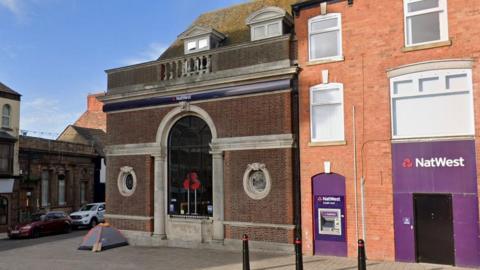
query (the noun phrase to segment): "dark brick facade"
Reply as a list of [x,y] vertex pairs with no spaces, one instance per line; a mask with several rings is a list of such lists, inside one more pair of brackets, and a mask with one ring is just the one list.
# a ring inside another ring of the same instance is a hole
[[250,240],[259,241],[269,242],[284,243],[293,244],[294,236],[294,231],[289,229],[271,228],[254,228],[238,227],[234,227],[227,225],[225,231],[226,238],[231,239],[242,239],[243,235],[246,234],[248,235]]
[[[219,138],[226,137],[254,136],[274,134],[283,134],[292,132],[291,105],[291,93],[286,92],[282,93],[260,96],[254,96],[215,101],[210,101],[194,104],[208,112],[214,121],[216,126]],[[114,113],[107,114],[107,133],[109,145],[155,142],[159,125],[163,118],[173,107],[160,108]]]
[[[33,213],[54,210],[60,210],[68,213],[79,209],[82,204],[93,202],[94,196],[94,177],[97,169],[96,162],[99,157],[92,146],[72,143],[49,140],[38,138],[20,136],[19,162],[21,173],[20,178],[15,180],[14,192],[6,196],[9,200],[9,212],[10,226],[27,219]],[[42,185],[41,176],[44,171],[48,172],[49,185],[48,206],[42,206]],[[59,175],[64,175],[65,179],[65,205],[59,204]],[[80,186],[83,181],[86,187],[84,202],[81,201]],[[7,226],[0,226],[0,232],[7,230]]]
[[[292,148],[279,149],[232,151],[224,152],[224,209],[226,221],[287,225],[293,225],[293,201]],[[291,134],[291,92],[282,92],[273,94],[204,102],[194,104],[210,113],[220,138],[280,134]],[[154,213],[153,203],[154,167],[154,158],[148,155],[128,155],[124,156],[108,156],[107,161],[107,198],[108,214],[133,216],[152,217]],[[176,107],[168,106],[166,107],[107,114],[108,124],[109,144],[113,145],[155,142],[160,123],[165,115]],[[248,165],[255,162],[264,163],[269,171],[272,179],[272,188],[268,196],[261,200],[254,200],[247,196],[243,187],[243,176]],[[245,230],[251,233],[251,240],[292,243],[293,229],[283,229],[255,227],[251,228],[233,227],[225,227],[226,238],[240,239]],[[118,190],[117,179],[122,166],[130,166],[134,168],[137,179],[137,186],[134,194],[129,197],[122,196]],[[107,220],[118,228],[126,230],[152,231],[153,221],[144,221],[111,218]]]
[[[213,185],[221,183],[218,169],[223,166],[223,205],[214,199],[221,196],[215,186],[212,192],[213,206],[211,236],[202,235],[202,239],[221,240],[223,236],[232,239],[240,239],[243,233],[248,232],[252,240],[282,243],[293,243],[293,148],[289,136],[293,134],[292,81],[298,69],[291,64],[292,48],[290,16],[286,14],[281,20],[285,27],[280,35],[262,40],[251,41],[249,26],[244,23],[249,15],[266,7],[279,6],[288,12],[294,0],[259,0],[201,15],[197,21],[201,26],[208,26],[225,34],[226,38],[219,47],[185,55],[178,45],[184,41],[178,40],[156,61],[108,70],[108,92],[103,99],[107,116],[107,144],[112,151],[107,158],[107,212],[111,223],[123,230],[152,231],[153,222],[142,220],[152,218],[159,210],[163,216],[166,209],[154,209],[154,181],[165,181],[164,171],[169,165],[160,161],[162,168],[154,179],[154,159],[150,155],[159,155],[152,145],[156,144],[160,125],[168,113],[174,110],[185,115],[191,114],[210,119],[216,130],[217,139],[211,149],[219,152],[224,156],[223,165],[219,158],[220,154],[216,152],[212,162]],[[265,199],[254,200],[249,197],[243,188],[243,177],[248,165],[254,163],[264,163],[271,176],[272,184],[270,192]],[[128,197],[122,196],[117,186],[119,171],[124,166],[133,167],[138,178],[135,193]],[[217,225],[224,214],[224,221],[232,222],[221,231]],[[174,236],[167,217],[165,232]],[[161,222],[156,228],[159,234],[164,234]],[[179,101],[183,104],[164,105]],[[254,137],[272,135],[264,139]],[[162,135],[169,130],[160,130]],[[218,209],[223,206],[223,214]],[[194,105],[196,110],[189,110]]]
[[[137,156],[112,156],[107,159],[107,177],[108,179],[106,189],[106,201],[108,204],[108,213],[111,214],[132,215],[141,216],[152,216],[153,214],[153,161],[151,157],[146,155],[139,155]],[[122,166],[129,166],[134,168],[137,179],[137,184],[135,192],[130,197],[125,197],[120,194],[118,190],[117,179]]]
[[[292,165],[292,149],[270,149],[268,150],[258,150],[230,151],[225,153],[224,162],[224,181],[225,203],[225,221],[253,222],[275,224],[293,224]],[[270,174],[272,183],[272,188],[268,196],[261,200],[253,200],[244,192],[243,183],[243,177],[248,164],[253,162],[257,162],[265,164]],[[273,202],[281,202],[282,207],[278,207],[278,204]]]

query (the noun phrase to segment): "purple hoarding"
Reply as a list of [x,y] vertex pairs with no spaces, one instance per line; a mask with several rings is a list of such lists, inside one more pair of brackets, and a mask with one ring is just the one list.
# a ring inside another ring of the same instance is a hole
[[477,181],[476,172],[475,141],[471,140],[465,141],[448,141],[430,142],[398,143],[392,144],[392,155],[394,206],[395,248],[397,260],[412,262],[416,260],[415,249],[415,227],[413,197],[413,193],[445,193],[452,194],[453,223],[454,227],[455,265],[468,266],[480,266],[478,215]]
[[318,174],[312,178],[313,200],[313,210],[315,239],[314,248],[315,254],[320,255],[347,256],[346,229],[345,206],[345,178],[337,174]]

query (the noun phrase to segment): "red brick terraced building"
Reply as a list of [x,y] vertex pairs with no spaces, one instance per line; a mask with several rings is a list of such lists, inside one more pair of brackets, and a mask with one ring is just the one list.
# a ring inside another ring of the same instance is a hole
[[393,260],[411,262],[426,262],[464,266],[480,266],[478,190],[479,141],[477,135],[480,127],[478,106],[480,82],[479,58],[480,54],[480,4],[475,0],[319,1],[301,1],[293,6],[299,68],[300,130],[303,249],[306,254],[346,256],[356,257],[358,238],[366,240],[367,256],[373,260]]

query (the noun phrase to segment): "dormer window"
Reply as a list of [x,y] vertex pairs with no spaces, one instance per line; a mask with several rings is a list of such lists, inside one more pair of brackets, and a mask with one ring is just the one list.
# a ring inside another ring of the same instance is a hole
[[209,48],[209,38],[207,37],[204,38],[186,41],[186,50],[189,52],[191,52],[203,50],[208,50]]
[[252,41],[275,37],[283,35],[291,27],[292,23],[292,19],[290,15],[284,10],[280,8],[276,7],[268,7],[257,11],[250,15],[246,20],[246,24],[250,26],[251,32],[251,39]]
[[212,48],[217,48],[220,44],[226,37],[221,33],[212,28],[204,27],[195,25],[191,27],[186,31],[178,37],[184,41],[185,54],[194,53],[196,52],[208,50]]

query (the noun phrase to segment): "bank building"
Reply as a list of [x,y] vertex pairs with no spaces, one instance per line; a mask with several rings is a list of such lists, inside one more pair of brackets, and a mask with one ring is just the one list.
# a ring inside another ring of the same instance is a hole
[[106,201],[109,206],[107,218],[110,223],[123,231],[131,243],[147,245],[190,246],[217,244],[234,246],[240,244],[243,234],[248,233],[254,246],[293,251],[294,222],[293,217],[294,132],[295,119],[294,92],[297,69],[292,60],[294,54],[291,35],[293,19],[289,12],[294,1],[255,1],[200,15],[157,60],[130,66],[107,70],[108,80],[108,91],[103,99],[108,131]]

